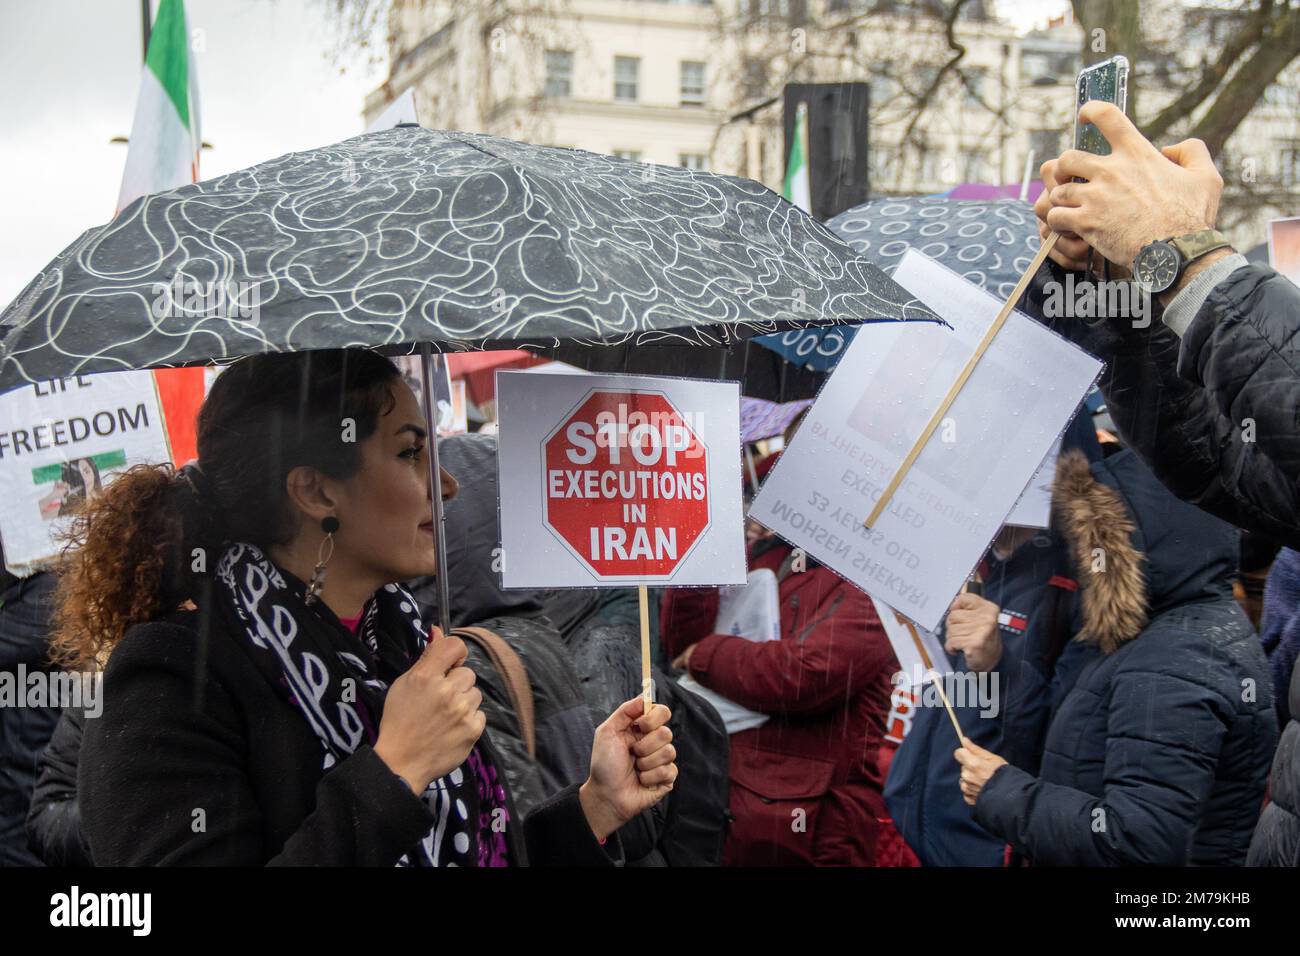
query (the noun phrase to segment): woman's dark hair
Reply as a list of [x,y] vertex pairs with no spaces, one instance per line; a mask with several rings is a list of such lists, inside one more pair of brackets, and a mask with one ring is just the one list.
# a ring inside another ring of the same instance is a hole
[[393,407],[399,372],[390,359],[361,349],[260,355],[236,361],[217,378],[198,415],[198,463],[177,471],[169,465],[136,465],[119,476],[76,515],[67,536],[56,604],[52,645],[57,661],[80,668],[101,661],[130,627],[176,609],[197,595],[200,581],[211,572],[226,542],[245,541],[263,548],[287,542],[295,529],[286,494],[286,479],[292,468],[310,465],[331,478],[346,479],[356,474],[361,464],[361,443],[375,432],[379,418]]

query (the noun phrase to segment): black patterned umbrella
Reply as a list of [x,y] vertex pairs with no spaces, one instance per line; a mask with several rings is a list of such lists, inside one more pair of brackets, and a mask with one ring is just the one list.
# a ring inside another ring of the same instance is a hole
[[84,234],[41,272],[0,317],[0,392],[25,382],[81,373],[207,363],[259,352],[365,346],[405,352],[424,342],[439,350],[526,346],[679,344],[712,346],[793,328],[874,320],[935,319],[923,305],[821,225],[755,181],[475,135],[407,127],[362,135],[328,147],[288,155],[223,177],[141,198],[106,225]]

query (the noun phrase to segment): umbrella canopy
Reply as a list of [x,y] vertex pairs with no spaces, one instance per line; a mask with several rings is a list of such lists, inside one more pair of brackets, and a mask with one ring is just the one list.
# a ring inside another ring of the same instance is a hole
[[783,434],[790,424],[812,404],[812,399],[807,399],[780,404],[742,396],[741,401],[741,443],[754,442]]
[[[891,275],[908,249],[915,248],[998,297],[1006,298],[1029,265],[1040,243],[1033,207],[1017,200],[970,201],[930,196],[910,198],[881,198],[848,210],[829,220],[827,226],[861,254],[868,255]],[[760,338],[761,343],[793,362],[821,372],[833,367],[857,330],[850,327],[796,330]]]
[[761,347],[754,339],[708,348],[663,345],[650,347],[619,345],[600,348],[569,346],[545,351],[548,356],[591,372],[642,375],[669,375],[679,377],[738,381],[744,395],[779,403],[814,397],[826,379],[826,372],[800,367],[769,348]]
[[0,390],[60,375],[204,363],[260,352],[366,346],[410,351],[420,342],[448,351],[496,347],[673,343],[710,346],[786,329],[846,322],[936,317],[819,223],[763,186],[747,180],[487,137],[408,126],[362,135],[331,146],[292,154],[223,177],[144,197],[107,225],[87,232],[44,269],[0,317]]

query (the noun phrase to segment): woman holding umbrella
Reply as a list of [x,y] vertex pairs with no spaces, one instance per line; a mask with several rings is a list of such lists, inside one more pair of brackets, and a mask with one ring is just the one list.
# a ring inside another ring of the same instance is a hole
[[[463,643],[434,629],[427,640],[412,597],[395,582],[435,573],[425,425],[415,398],[392,363],[369,351],[262,355],[237,362],[218,378],[199,415],[197,468],[136,467],[106,488],[77,517],[60,592],[56,642],[67,660],[85,665],[108,654],[103,717],[87,723],[80,768],[80,802],[86,836],[96,864],[487,865],[618,862],[617,828],[671,791],[677,773],[666,708],[629,700],[596,730],[590,779],[560,793],[518,822],[496,767]],[[443,471],[441,495],[454,496],[457,483]]]

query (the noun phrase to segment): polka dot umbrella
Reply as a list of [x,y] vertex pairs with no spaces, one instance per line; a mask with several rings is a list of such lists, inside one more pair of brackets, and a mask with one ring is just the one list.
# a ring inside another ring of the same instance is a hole
[[[914,248],[996,296],[1007,297],[1029,264],[1040,243],[1032,205],[1013,199],[985,201],[959,200],[941,196],[878,199],[846,211],[828,221],[826,225],[856,251],[891,276],[908,249]],[[841,326],[829,328],[795,330],[760,337],[757,341],[799,366],[822,372],[835,366],[857,329]]]

